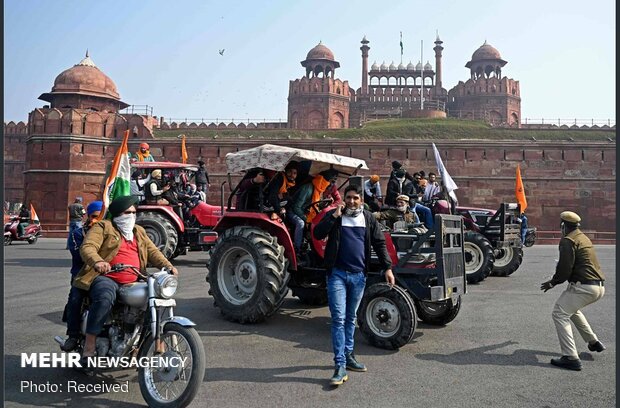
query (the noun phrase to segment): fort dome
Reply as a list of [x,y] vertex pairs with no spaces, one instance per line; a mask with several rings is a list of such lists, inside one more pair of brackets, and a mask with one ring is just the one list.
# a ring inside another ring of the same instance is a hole
[[486,42],[476,50],[472,55],[471,61],[501,59],[500,53],[497,49],[490,45]]
[[335,59],[333,52],[327,47],[320,42],[319,44],[310,50],[307,55],[306,60],[323,59],[330,60],[334,61]]
[[[62,95],[80,95],[91,96],[114,100],[120,103],[120,96],[114,82],[98,68],[90,57],[87,52],[85,58],[72,67],[62,72],[56,77],[51,92],[43,94],[38,98],[50,102],[57,96]],[[121,105],[127,106],[127,105],[121,102]]]

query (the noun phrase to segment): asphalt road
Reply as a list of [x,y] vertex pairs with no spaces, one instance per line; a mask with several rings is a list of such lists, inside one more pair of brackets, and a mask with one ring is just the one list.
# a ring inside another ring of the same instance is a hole
[[[539,284],[551,276],[557,255],[557,246],[526,247],[523,265],[513,276],[506,278],[491,277],[478,285],[469,285],[459,316],[447,326],[440,328],[419,324],[413,341],[398,351],[387,351],[371,347],[358,331],[356,335],[356,354],[369,368],[368,373],[350,373],[348,382],[335,390],[327,384],[333,370],[328,308],[307,308],[293,298],[287,299],[278,313],[265,323],[254,325],[239,325],[223,320],[207,293],[205,253],[193,253],[174,262],[181,274],[176,314],[190,318],[196,323],[207,354],[205,379],[192,406],[199,407],[456,407],[613,407],[616,400],[616,326],[616,283],[615,246],[597,246],[598,255],[607,278],[605,298],[584,310],[590,323],[607,348],[602,354],[590,353],[581,338],[576,339],[584,366],[581,373],[559,369],[548,364],[551,358],[559,355],[559,345],[551,318],[551,309],[562,290],[559,286],[546,293],[539,291]],[[4,276],[5,280],[4,314],[5,326],[5,407],[55,406],[132,407],[145,405],[138,389],[136,371],[118,371],[94,378],[87,377],[69,368],[20,368],[20,353],[59,351],[53,336],[65,334],[61,317],[68,290],[70,257],[62,239],[41,239],[35,246],[17,243],[5,248]],[[24,381],[34,384],[65,384],[70,380],[83,384],[128,382],[129,393],[35,392],[21,387]]]

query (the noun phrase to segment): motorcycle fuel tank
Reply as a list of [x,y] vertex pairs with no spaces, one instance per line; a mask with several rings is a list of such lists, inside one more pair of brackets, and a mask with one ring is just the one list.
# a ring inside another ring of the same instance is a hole
[[148,296],[148,288],[146,282],[136,282],[132,283],[126,284],[120,287],[118,294],[119,301],[132,307],[141,307],[146,305]]

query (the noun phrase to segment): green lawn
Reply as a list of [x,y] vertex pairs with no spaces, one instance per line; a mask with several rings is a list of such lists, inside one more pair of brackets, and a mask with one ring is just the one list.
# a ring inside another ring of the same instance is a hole
[[175,138],[180,134],[184,134],[189,138],[210,138],[235,139],[239,138],[268,139],[321,139],[325,138],[336,139],[371,140],[375,139],[444,140],[475,139],[498,140],[532,140],[532,136],[538,141],[550,140],[581,141],[607,141],[610,137],[615,143],[616,137],[615,129],[599,130],[554,129],[540,130],[495,128],[481,121],[462,120],[451,118],[447,119],[392,119],[380,120],[366,123],[362,128],[334,130],[307,131],[288,129],[214,129],[198,128],[194,129],[154,130],[155,138]]

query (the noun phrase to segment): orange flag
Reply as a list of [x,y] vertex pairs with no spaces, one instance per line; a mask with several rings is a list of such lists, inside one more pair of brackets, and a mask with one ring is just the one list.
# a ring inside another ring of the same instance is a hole
[[188,159],[188,155],[186,147],[185,140],[186,139],[185,135],[181,135],[182,137],[182,148],[181,146],[182,162],[184,164],[186,164]]
[[32,203],[30,203],[31,219],[35,224],[40,224],[40,222],[37,214]]
[[524,213],[527,207],[527,201],[525,195],[524,188],[521,176],[520,167],[521,166],[517,165],[516,174],[516,186],[515,191],[516,195],[516,199],[520,206],[520,213]]

